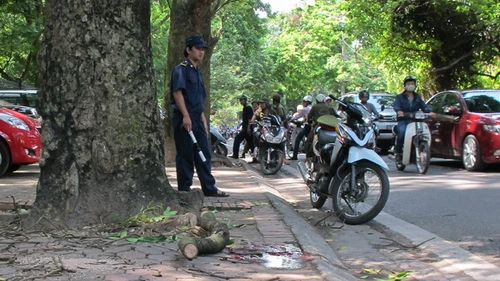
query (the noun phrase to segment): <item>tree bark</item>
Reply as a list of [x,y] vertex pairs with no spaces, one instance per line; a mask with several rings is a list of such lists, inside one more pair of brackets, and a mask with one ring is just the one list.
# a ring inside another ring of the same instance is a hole
[[170,106],[170,88],[171,72],[175,66],[184,60],[183,52],[185,48],[185,39],[190,36],[195,35],[199,35],[203,36],[209,46],[206,52],[201,66],[204,79],[204,83],[207,91],[207,95],[205,111],[207,121],[209,121],[210,105],[210,61],[215,43],[211,37],[211,24],[212,14],[211,7],[213,0],[172,0],[171,7],[171,18],[168,42],[168,59],[165,71],[165,87],[166,91],[164,95],[165,107],[165,112],[167,112],[167,117],[165,120],[165,160],[166,164],[175,162],[175,146],[173,136],[173,131],[171,122],[172,110]]
[[230,236],[228,228],[226,224],[217,221],[214,214],[210,211],[206,211],[201,214],[200,225],[203,229],[209,231],[210,236],[203,238],[185,237],[179,241],[178,246],[181,252],[186,259],[191,260],[195,258],[200,254],[213,254],[222,251],[226,246]]
[[155,93],[150,37],[150,2],[129,0],[75,1],[47,0],[45,14],[45,34],[39,58],[42,84],[40,106],[43,119],[42,132],[43,155],[40,164],[41,170],[35,202],[31,214],[23,223],[26,229],[65,229],[100,223],[119,222],[138,212],[141,207],[151,202],[169,206],[181,213],[191,211],[199,212],[202,202],[201,192],[179,193],[170,187],[165,171],[163,146],[159,124],[159,115]]

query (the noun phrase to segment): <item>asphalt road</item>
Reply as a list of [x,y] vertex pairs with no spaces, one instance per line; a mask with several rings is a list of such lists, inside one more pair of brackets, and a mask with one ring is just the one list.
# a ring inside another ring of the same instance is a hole
[[489,167],[485,172],[469,172],[463,169],[460,162],[440,159],[432,159],[430,169],[426,175],[418,175],[414,166],[410,166],[402,172],[397,171],[392,161],[384,157],[390,168],[391,195],[384,209],[385,212],[437,235],[446,240],[456,243],[466,250],[483,258],[500,267],[500,209],[498,205],[500,201],[500,167],[496,165]]
[[[459,246],[465,250],[484,259],[500,268],[500,209],[498,205],[500,201],[500,165],[491,165],[483,172],[469,172],[464,169],[459,161],[435,158],[431,159],[431,166],[425,175],[418,174],[415,165],[408,165],[404,171],[397,171],[393,161],[382,155],[390,169],[388,173],[391,185],[391,193],[383,212],[424,230],[434,235]],[[279,172],[283,175],[295,178],[294,184],[303,182],[296,168],[296,161],[291,161]],[[322,209],[325,213],[331,206],[327,203]],[[232,138],[228,143],[228,147],[232,148]],[[305,155],[299,154],[299,160],[304,159]],[[258,171],[258,165],[252,165]]]

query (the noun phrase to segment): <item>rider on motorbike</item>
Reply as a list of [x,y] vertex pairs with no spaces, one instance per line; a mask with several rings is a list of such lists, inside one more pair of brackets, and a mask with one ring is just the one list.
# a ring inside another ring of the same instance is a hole
[[401,93],[396,96],[393,108],[396,112],[398,121],[396,129],[397,133],[397,137],[395,149],[395,157],[396,161],[401,161],[403,145],[405,135],[404,133],[408,124],[413,121],[405,118],[404,119],[405,113],[414,113],[420,110],[427,113],[431,113],[432,117],[431,109],[423,100],[419,94],[415,92],[416,84],[416,77],[410,75],[405,77],[403,83],[405,90]]
[[[322,94],[318,94],[316,97],[316,104],[312,108],[307,117],[307,120],[310,125],[314,127],[318,118],[324,115],[333,115],[338,118],[339,116],[332,107],[325,103],[326,96]],[[313,152],[312,149],[312,141],[314,133],[314,130],[310,130],[307,138],[306,155],[307,158],[312,157]]]
[[372,103],[368,102],[370,95],[368,91],[366,90],[361,90],[358,95],[361,104],[372,114],[373,114],[375,118],[379,118],[379,114],[375,107]]

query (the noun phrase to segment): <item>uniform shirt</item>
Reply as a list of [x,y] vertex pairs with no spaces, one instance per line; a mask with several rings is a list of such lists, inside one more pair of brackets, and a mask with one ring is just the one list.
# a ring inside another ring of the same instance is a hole
[[413,100],[410,101],[409,97],[408,96],[404,91],[396,96],[395,101],[393,107],[396,112],[401,111],[405,113],[412,113],[416,112],[420,109],[424,112],[428,113],[431,112],[431,108],[424,102],[419,94],[415,92],[413,94]]
[[328,105],[325,103],[318,103],[312,107],[307,117],[308,123],[312,124],[314,122],[320,117],[324,115],[330,114],[333,115],[333,108]]
[[201,116],[201,114],[204,110],[205,104],[206,92],[202,75],[201,70],[193,65],[191,61],[185,60],[174,68],[171,75],[170,92],[171,104],[175,112],[176,111],[180,112],[176,104],[173,95],[174,92],[181,89],[183,94],[187,110],[191,116]]
[[272,108],[281,119],[281,120],[285,120],[286,118],[285,111],[282,105],[280,104],[274,104],[273,103]]

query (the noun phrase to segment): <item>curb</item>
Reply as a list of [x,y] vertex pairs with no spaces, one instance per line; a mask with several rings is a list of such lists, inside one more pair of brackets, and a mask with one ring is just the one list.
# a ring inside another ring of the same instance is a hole
[[281,195],[281,194],[259,178],[262,177],[258,172],[254,172],[246,161],[239,161],[248,174],[260,188],[266,191],[266,196],[275,210],[279,213],[284,222],[290,229],[303,251],[310,253],[313,258],[311,262],[316,266],[322,277],[326,280],[359,280],[348,271],[340,259],[320,234],[295,211],[290,205]]

